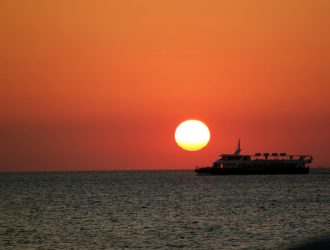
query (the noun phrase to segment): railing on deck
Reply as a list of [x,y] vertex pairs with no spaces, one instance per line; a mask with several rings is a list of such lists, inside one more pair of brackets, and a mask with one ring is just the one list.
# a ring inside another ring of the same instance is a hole
[[308,155],[289,155],[285,153],[256,153],[255,155],[251,156],[251,160],[295,160],[295,161],[299,160],[303,160],[310,163],[313,159],[312,156]]

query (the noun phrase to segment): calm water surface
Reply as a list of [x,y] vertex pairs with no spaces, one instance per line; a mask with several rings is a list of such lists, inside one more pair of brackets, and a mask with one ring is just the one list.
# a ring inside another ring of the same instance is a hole
[[309,175],[289,176],[197,176],[191,171],[148,171],[114,172],[56,173],[0,174],[0,249],[21,249],[32,248],[52,249],[56,248],[65,249],[175,248],[224,249],[266,249],[287,248],[310,238],[330,235],[330,170],[316,170]]

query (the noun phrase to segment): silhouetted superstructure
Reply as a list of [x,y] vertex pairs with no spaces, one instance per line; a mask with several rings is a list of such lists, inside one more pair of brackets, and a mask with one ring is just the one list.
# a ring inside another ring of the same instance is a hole
[[219,159],[215,161],[211,167],[196,167],[195,173],[200,174],[223,175],[234,175],[257,174],[309,174],[309,165],[313,160],[312,156],[308,155],[289,155],[286,153],[256,153],[253,155],[241,155],[240,141],[239,139],[237,150],[232,154],[222,154]]

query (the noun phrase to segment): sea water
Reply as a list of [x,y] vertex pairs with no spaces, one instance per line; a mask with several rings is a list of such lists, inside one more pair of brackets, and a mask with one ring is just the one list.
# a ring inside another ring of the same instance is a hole
[[0,249],[31,249],[35,248],[50,249],[109,249],[136,248],[237,249],[269,249],[288,248],[312,238],[325,237],[330,235],[330,170],[314,170],[310,175],[206,176],[196,176],[193,171],[125,171],[58,173],[0,173]]

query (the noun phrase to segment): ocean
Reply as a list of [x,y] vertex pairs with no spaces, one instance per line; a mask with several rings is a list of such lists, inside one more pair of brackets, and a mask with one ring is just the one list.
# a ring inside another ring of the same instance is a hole
[[192,171],[130,171],[34,173],[0,173],[0,249],[151,249],[158,248],[169,249],[174,248],[197,249],[286,249],[309,240],[330,236],[330,170],[313,170],[309,175],[243,176],[198,176]]

